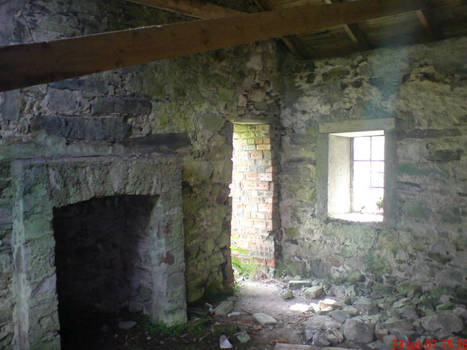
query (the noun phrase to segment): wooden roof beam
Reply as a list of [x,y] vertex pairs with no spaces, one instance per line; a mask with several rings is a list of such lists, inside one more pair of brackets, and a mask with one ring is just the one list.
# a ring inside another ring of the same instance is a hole
[[[361,29],[359,25],[355,23],[350,23],[352,24],[345,24],[343,27],[350,39],[362,49],[365,50],[373,48],[373,46],[368,39],[366,35]],[[325,0],[325,3],[329,5],[333,3],[333,0]]]
[[[424,4],[426,8],[431,9],[431,8],[448,7],[462,6],[466,5],[466,0],[423,0]],[[281,8],[287,8],[299,6],[312,5],[318,6],[322,5],[322,1],[326,2],[328,0],[289,0],[282,5],[281,4]],[[338,2],[344,2],[341,0],[334,0],[333,2],[334,4]],[[347,2],[353,2],[352,0]]]
[[138,4],[156,8],[195,18],[204,19],[212,19],[233,16],[242,14],[242,12],[210,3],[205,1],[197,0],[127,0],[127,1]]
[[[138,4],[165,10],[179,14],[201,19],[209,19],[227,17],[242,14],[243,12],[238,11],[212,4],[195,0],[127,0],[127,1]],[[295,55],[302,58],[309,58],[305,48],[295,37],[281,38],[281,40],[290,51]],[[271,10],[260,0],[254,0],[260,10]]]
[[[301,41],[295,36],[289,36],[287,37],[282,37],[281,40],[283,43],[289,50],[293,54],[298,57],[304,59],[311,59],[310,55],[308,51]],[[264,10],[268,11],[273,10],[269,3],[263,0],[254,0],[255,4],[257,5],[260,10],[264,11]]]
[[441,31],[432,18],[432,17],[428,10],[417,10],[416,13],[418,19],[424,28],[425,32],[429,35],[428,36],[435,40],[440,39],[443,37]]
[[352,41],[360,46],[360,48],[366,50],[370,49],[374,47],[372,43],[369,40],[365,32],[361,29],[359,25],[355,23],[351,24],[344,25],[344,29]]
[[0,91],[8,90],[80,76],[149,62],[157,60],[192,54],[290,35],[308,33],[330,27],[423,9],[423,2],[419,0],[362,0],[357,2],[349,2],[326,6],[307,6],[207,20],[180,23],[161,26],[160,25],[45,42],[13,45],[0,48]]

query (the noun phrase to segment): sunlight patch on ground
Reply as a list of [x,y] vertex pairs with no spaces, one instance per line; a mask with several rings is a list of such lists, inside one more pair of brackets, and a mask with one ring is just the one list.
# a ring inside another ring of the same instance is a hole
[[292,305],[288,308],[292,311],[303,312],[307,312],[309,309],[310,308],[309,305],[300,303],[297,303]]

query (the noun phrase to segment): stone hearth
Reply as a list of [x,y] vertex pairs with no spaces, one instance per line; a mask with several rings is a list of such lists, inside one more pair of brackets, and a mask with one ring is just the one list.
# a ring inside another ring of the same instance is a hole
[[136,158],[104,157],[16,161],[12,167],[15,174],[14,241],[16,306],[14,315],[16,344],[18,349],[60,349],[60,335],[68,327],[77,327],[68,320],[78,321],[84,310],[114,315],[124,309],[143,312],[155,321],[171,325],[186,322],[186,313],[181,195],[181,169],[174,157],[152,157]]

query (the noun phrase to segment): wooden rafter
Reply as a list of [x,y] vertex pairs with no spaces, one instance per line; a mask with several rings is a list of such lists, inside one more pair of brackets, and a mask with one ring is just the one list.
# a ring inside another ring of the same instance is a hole
[[330,27],[423,9],[423,2],[416,0],[362,0],[357,2],[349,2],[325,6],[307,6],[207,20],[189,22],[160,26],[153,26],[39,43],[14,45],[0,48],[0,91],[40,84],[143,63],[212,50],[296,34],[303,34]]
[[416,13],[417,17],[424,28],[425,31],[431,38],[436,39],[441,39],[442,37],[440,29],[438,27],[433,20],[432,17],[428,11],[429,10],[417,10]]
[[[289,50],[291,52],[296,56],[300,58],[307,59],[311,58],[308,51],[300,40],[295,36],[291,36],[287,37],[280,38],[284,44]],[[270,11],[275,9],[267,2],[263,0],[254,0],[255,4],[257,5],[260,10]]]
[[[466,0],[424,0],[424,4],[426,8],[450,7],[466,5]],[[320,5],[323,1],[326,2],[326,0],[289,0],[283,3],[282,8],[287,8],[300,6],[311,5]],[[339,1],[337,0],[332,2],[335,3]],[[340,3],[343,0],[339,0]],[[412,1],[408,0],[406,1]]]
[[[212,4],[199,1],[187,0],[174,0],[170,1],[160,0],[127,0],[127,1],[138,4],[165,10],[179,14],[201,19],[209,19],[226,17],[241,14],[242,12],[219,6]],[[297,56],[303,58],[309,58],[306,50],[303,44],[302,44],[294,37],[284,38],[281,39],[291,52]],[[272,10],[268,6],[264,6],[264,2],[261,0],[254,0],[260,10]]]
[[242,12],[210,3],[205,1],[195,0],[127,0],[127,1],[138,4],[156,8],[200,19],[211,19],[232,16],[242,14]]
[[365,32],[361,29],[359,25],[355,23],[351,23],[353,24],[348,24],[344,26],[344,28],[347,33],[347,34],[353,42],[357,44],[363,49],[367,50],[373,48],[373,44],[370,42]]
[[[355,23],[350,23],[348,24],[344,24],[344,27],[343,25],[345,31],[349,37],[353,42],[361,47],[361,49],[369,49],[373,47],[373,46],[369,41],[366,35],[361,29],[359,25]],[[333,3],[335,1],[331,0],[325,0],[325,3],[329,5]]]

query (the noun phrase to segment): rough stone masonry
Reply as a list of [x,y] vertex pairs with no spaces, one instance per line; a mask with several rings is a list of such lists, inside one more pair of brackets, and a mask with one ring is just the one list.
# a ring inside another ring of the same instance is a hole
[[[193,302],[205,297],[232,292],[233,278],[230,260],[230,224],[231,210],[229,194],[232,172],[232,125],[230,121],[254,117],[258,120],[278,121],[280,109],[277,73],[278,61],[274,43],[269,42],[156,63],[23,89],[0,94],[1,141],[0,150],[0,242],[0,348],[9,349],[14,341],[14,312],[17,301],[13,278],[15,268],[12,237],[12,208],[15,195],[11,167],[13,161],[33,158],[42,159],[70,157],[107,156],[138,156],[155,152],[176,152],[182,164],[183,218],[186,270],[186,292],[188,301]],[[187,19],[123,2],[115,1],[6,1],[0,5],[1,28],[0,33],[0,44],[47,40],[158,23],[162,24]],[[246,5],[238,2],[232,2],[233,7]]]
[[[16,242],[12,238],[16,181],[11,164],[26,159],[49,160],[53,158],[111,156],[139,156],[156,151],[176,153],[182,165],[182,199],[186,290],[188,303],[232,291],[233,279],[230,254],[231,205],[229,198],[229,186],[232,180],[232,123],[251,120],[269,124],[281,132],[280,146],[272,157],[277,157],[280,225],[276,234],[278,261],[277,273],[315,277],[335,283],[349,283],[364,291],[378,291],[389,295],[396,290],[420,290],[429,298],[447,294],[462,300],[466,299],[467,155],[467,95],[465,50],[467,39],[463,37],[428,44],[376,50],[334,59],[300,61],[284,54],[272,41],[149,64],[0,94],[0,349],[10,349],[19,342],[15,312],[24,305],[18,304],[17,281],[13,277],[21,264],[13,259]],[[394,134],[396,157],[392,204],[393,218],[391,224],[368,224],[323,220],[317,214],[318,190],[319,123],[371,119],[396,118]],[[10,1],[0,3],[0,45],[45,40],[186,19],[118,1]],[[177,134],[184,142],[160,147],[160,134]],[[244,10],[250,7],[247,1],[223,3]],[[52,249],[51,240],[42,247],[44,254]]]

